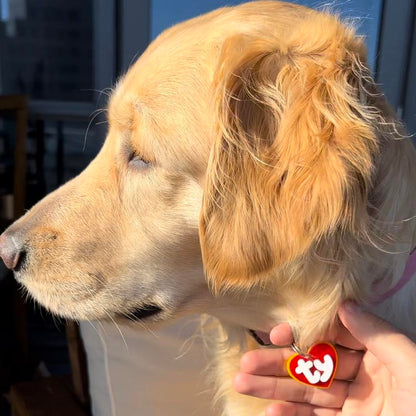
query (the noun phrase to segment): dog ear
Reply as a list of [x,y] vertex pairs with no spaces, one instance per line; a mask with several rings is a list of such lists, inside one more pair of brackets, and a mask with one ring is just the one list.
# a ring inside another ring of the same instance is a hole
[[374,120],[377,116],[377,110],[368,106],[366,100],[368,89],[375,88],[365,64],[364,48],[353,32],[328,17],[328,24],[319,29],[314,25],[298,32],[304,36],[288,38],[285,43],[240,35],[225,42],[215,80],[215,104],[217,119],[217,133],[212,149],[208,166],[200,225],[200,236],[204,263],[208,279],[214,291],[226,288],[247,288],[262,281],[273,269],[284,266],[306,254],[311,246],[337,233],[357,232],[366,216],[367,192],[372,178],[373,162],[378,146]]

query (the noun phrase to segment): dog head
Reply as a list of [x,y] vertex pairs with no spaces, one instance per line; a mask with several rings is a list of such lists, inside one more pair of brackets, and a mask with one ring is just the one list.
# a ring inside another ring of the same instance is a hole
[[[171,28],[155,40],[116,87],[108,106],[109,131],[103,149],[83,173],[41,201],[2,235],[2,258],[15,272],[17,278],[37,300],[56,313],[81,320],[121,315],[156,321],[190,311],[212,311],[232,298],[236,321],[246,320],[250,299],[260,327],[268,319],[290,319],[309,340],[327,326],[336,313],[337,306],[344,298],[365,299],[373,281],[359,274],[368,267],[364,257],[375,259],[375,240],[392,232],[388,225],[411,216],[416,204],[408,191],[410,181],[415,175],[412,146],[400,137],[397,124],[374,83],[365,62],[364,42],[332,16],[280,2],[258,2],[217,11]],[[402,236],[405,251],[411,247],[414,225]],[[394,187],[398,197],[391,201],[389,187]]]

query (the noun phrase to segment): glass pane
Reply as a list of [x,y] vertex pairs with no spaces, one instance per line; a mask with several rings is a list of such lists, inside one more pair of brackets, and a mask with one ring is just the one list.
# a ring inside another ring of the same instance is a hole
[[92,33],[92,0],[75,0],[67,1],[45,0],[0,0],[1,8],[0,35],[0,94],[27,94],[33,99],[67,101],[91,101],[93,95],[91,89],[93,84]]

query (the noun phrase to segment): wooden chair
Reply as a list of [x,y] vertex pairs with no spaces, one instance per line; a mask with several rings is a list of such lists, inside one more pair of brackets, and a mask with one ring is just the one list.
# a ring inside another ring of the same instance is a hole
[[[11,203],[13,204],[12,213],[3,218],[0,218],[0,226],[2,231],[15,220],[24,214],[25,207],[26,187],[26,143],[28,124],[28,100],[26,96],[22,95],[5,95],[0,97],[0,117],[14,120],[15,124],[14,150],[13,151],[13,186]],[[26,312],[23,300],[18,292],[13,293],[14,299],[14,330],[16,334],[23,363],[26,363],[28,358],[28,344],[27,333]]]
[[[13,416],[51,416],[55,415],[70,416],[85,416],[89,414],[89,399],[86,357],[78,325],[73,322],[68,322],[66,329],[72,376],[63,376],[43,378],[38,380],[13,384],[10,395]],[[13,206],[12,213],[6,218],[0,218],[0,226],[2,231],[15,220],[24,214],[26,195],[26,142],[28,127],[28,101],[26,96],[18,95],[0,96],[0,117],[5,117],[15,121],[15,131],[13,155],[13,189],[12,196]],[[28,347],[28,336],[25,304],[19,293],[15,290],[14,297],[14,330],[17,338],[23,367],[27,363],[29,354]]]
[[8,219],[13,221],[23,215],[25,208],[26,186],[26,143],[28,120],[28,100],[26,96],[20,95],[6,95],[4,96],[0,96],[0,115],[14,115],[16,124],[14,146],[14,164],[13,171],[14,175],[13,194],[13,217]]
[[81,338],[78,325],[73,322],[67,322],[67,334],[69,353],[71,365],[72,376],[57,376],[45,378],[35,381],[16,384],[12,386],[11,393],[12,416],[87,416],[90,414],[86,357]]
[[86,354],[83,342],[80,333],[79,325],[72,321],[67,321],[66,326],[66,332],[71,369],[73,390],[77,399],[84,409],[89,409],[90,405],[89,386]]

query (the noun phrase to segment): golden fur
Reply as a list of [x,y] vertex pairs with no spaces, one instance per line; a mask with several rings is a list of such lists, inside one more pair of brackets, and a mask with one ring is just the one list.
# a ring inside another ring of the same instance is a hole
[[[135,309],[157,304],[163,311],[143,321],[151,325],[193,312],[206,312],[220,319],[217,371],[225,415],[262,415],[266,402],[233,394],[230,380],[237,370],[239,357],[246,348],[256,347],[246,338],[247,328],[269,331],[277,322],[290,321],[300,347],[305,348],[322,337],[330,338],[339,304],[347,298],[368,304],[400,278],[408,254],[416,242],[414,182],[416,178],[415,150],[374,82],[367,67],[363,40],[334,16],[287,3],[265,1],[221,9],[173,27],[157,38],[117,85],[108,106],[109,132],[101,152],[82,174],[44,199],[5,233],[21,236],[26,254],[26,264],[16,275],[33,297],[57,314],[76,319],[91,319],[127,316]],[[401,327],[410,329],[415,319],[415,282],[409,283],[406,288],[374,310]]]

